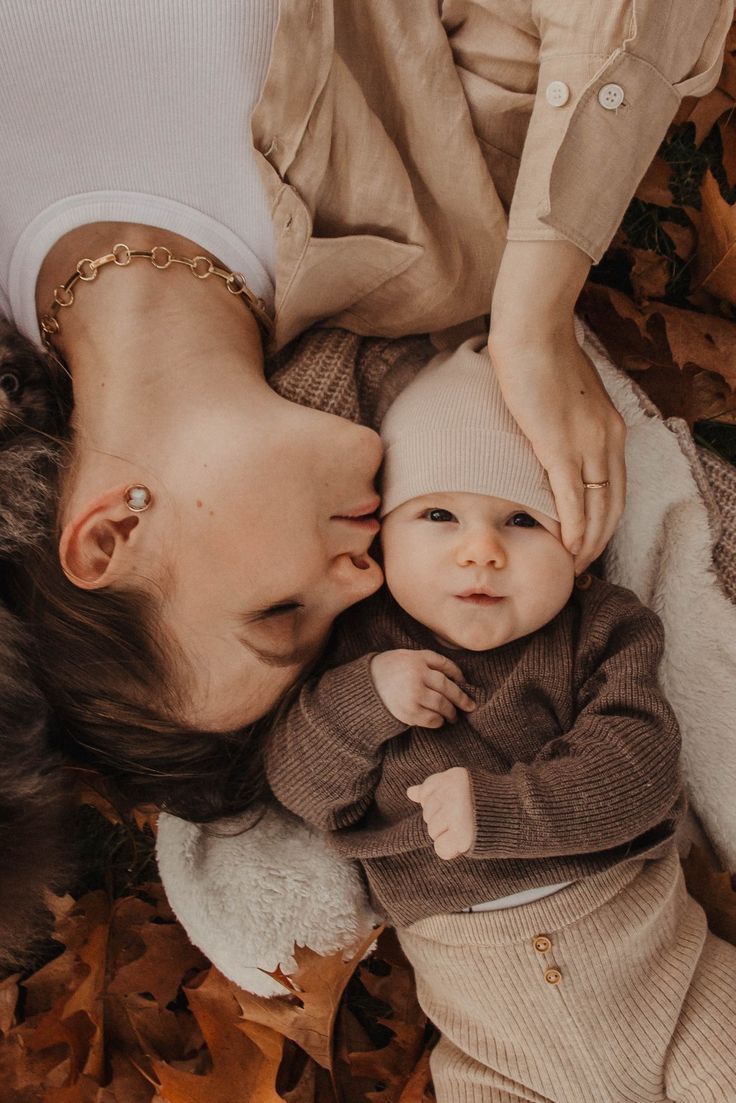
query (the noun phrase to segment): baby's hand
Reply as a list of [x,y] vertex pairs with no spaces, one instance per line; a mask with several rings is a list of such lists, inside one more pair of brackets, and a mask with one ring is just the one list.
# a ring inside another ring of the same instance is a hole
[[422,784],[409,787],[406,792],[409,799],[421,804],[428,832],[433,841],[436,854],[446,861],[467,853],[474,843],[475,831],[473,804],[469,772],[464,767],[454,767],[445,771],[431,775]]
[[440,728],[446,721],[453,722],[457,719],[457,707],[469,712],[475,708],[474,702],[456,683],[464,680],[461,670],[451,660],[429,650],[396,649],[378,654],[371,660],[371,674],[377,693],[388,710],[394,717],[407,725],[428,728]]

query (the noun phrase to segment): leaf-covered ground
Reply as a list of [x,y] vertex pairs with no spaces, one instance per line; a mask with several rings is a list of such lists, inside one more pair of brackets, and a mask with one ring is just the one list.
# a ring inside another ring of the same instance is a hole
[[[73,894],[52,900],[55,936],[39,953],[40,967],[31,974],[9,976],[0,982],[0,1098],[5,1103],[428,1103],[433,1100],[427,1059],[436,1035],[417,1006],[411,973],[390,930],[380,933],[377,951],[366,961],[319,958],[298,950],[299,970],[284,982],[284,998],[271,1002],[247,994],[218,973],[190,943],[173,917],[157,879],[153,851],[154,824],[141,815],[134,824],[122,823],[103,798],[86,788],[81,799],[79,830],[85,846],[80,880]],[[603,261],[592,273],[580,306],[616,361],[630,372],[665,414],[685,418],[699,440],[736,462],[736,67],[736,34],[731,34],[719,87],[701,101],[686,101]],[[730,873],[716,870],[703,852],[694,849],[685,867],[690,890],[704,905],[715,933],[736,943],[736,895]]]

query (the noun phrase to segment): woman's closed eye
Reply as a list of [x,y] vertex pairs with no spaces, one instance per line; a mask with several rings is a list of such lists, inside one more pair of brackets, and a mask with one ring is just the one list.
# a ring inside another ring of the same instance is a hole
[[246,648],[267,664],[277,666],[290,666],[310,661],[321,648],[323,641],[300,638],[299,628],[300,612],[305,608],[300,601],[284,601],[242,614],[238,619],[241,627],[237,637]]

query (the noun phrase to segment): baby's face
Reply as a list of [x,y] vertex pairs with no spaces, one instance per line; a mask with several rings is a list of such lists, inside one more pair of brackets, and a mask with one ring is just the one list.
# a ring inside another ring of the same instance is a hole
[[560,525],[547,516],[510,501],[472,493],[438,493],[412,499],[391,512],[383,521],[382,536],[385,576],[390,592],[401,607],[445,643],[471,651],[492,649],[543,627],[564,607],[572,591],[575,577],[573,559],[560,540]]

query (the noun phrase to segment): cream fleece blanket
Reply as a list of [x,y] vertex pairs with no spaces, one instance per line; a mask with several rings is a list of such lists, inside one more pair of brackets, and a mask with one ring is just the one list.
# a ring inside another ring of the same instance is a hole
[[[628,489],[626,510],[606,554],[606,575],[612,582],[631,588],[664,622],[666,645],[659,677],[682,726],[684,771],[692,807],[723,864],[736,870],[736,608],[724,593],[712,566],[712,548],[717,538],[717,518],[710,514],[698,486],[704,482],[696,451],[682,422],[664,422],[626,375],[614,366],[593,334],[580,325],[578,335],[628,427],[627,444]],[[323,837],[288,814],[271,810],[255,829],[236,835],[237,820],[208,830],[167,815],[159,817],[158,864],[170,904],[191,938],[223,973],[243,987],[262,995],[284,994],[283,988],[267,975],[279,965],[285,973],[294,966],[293,945],[307,945],[321,953],[352,949],[379,920],[368,904],[357,866],[334,855]]]

